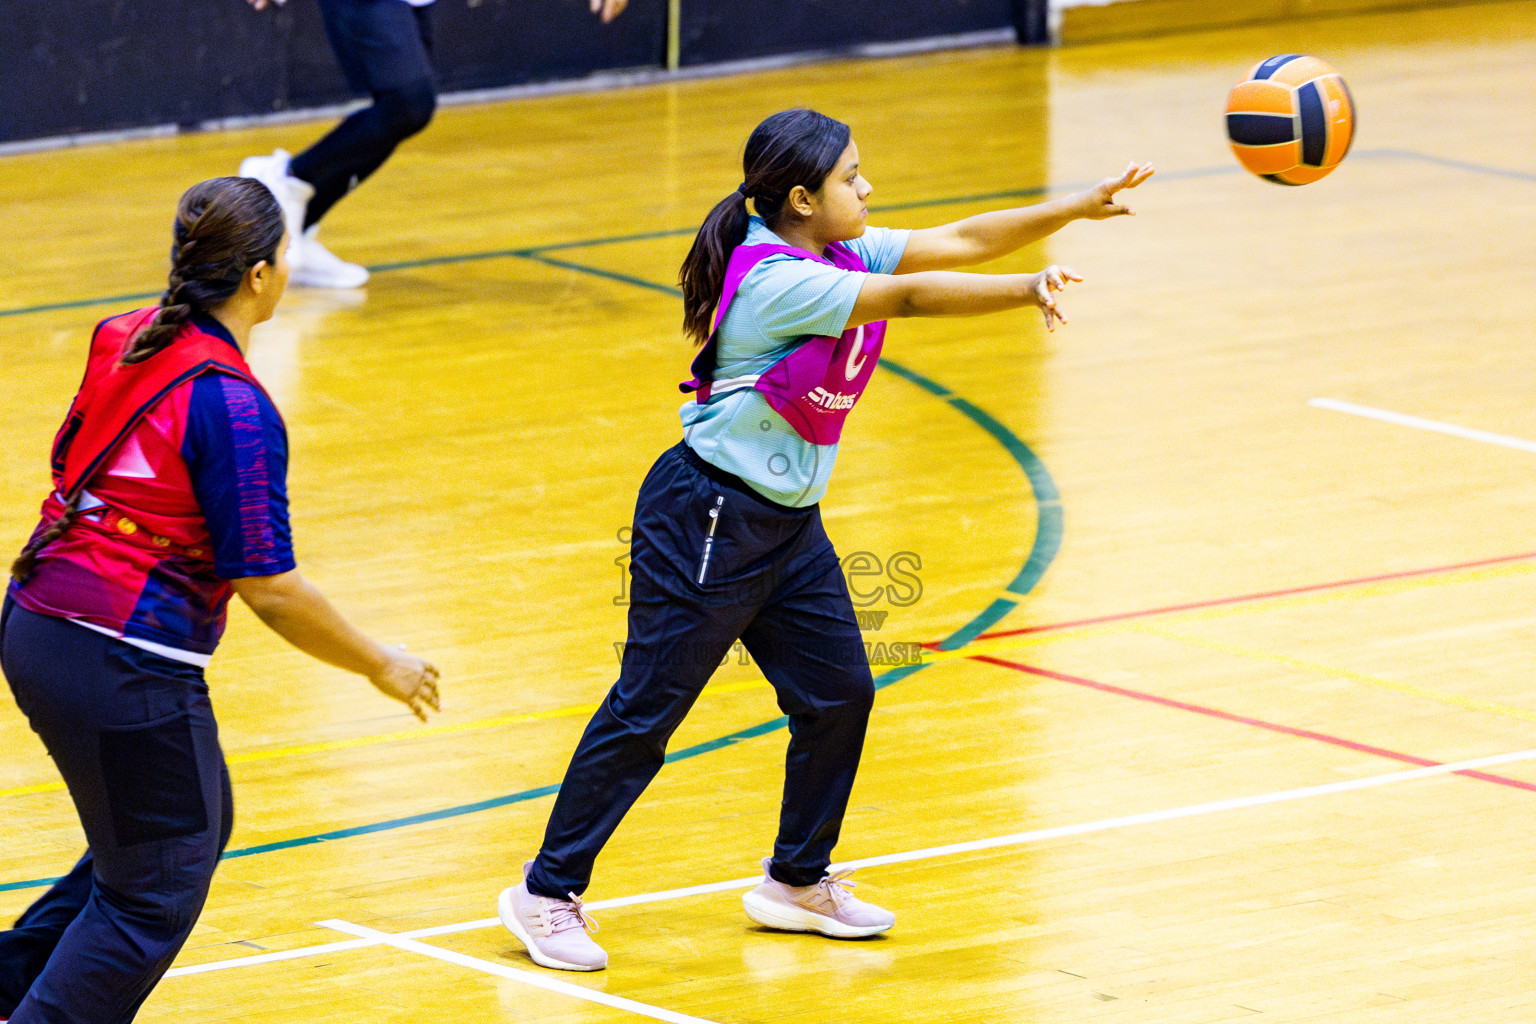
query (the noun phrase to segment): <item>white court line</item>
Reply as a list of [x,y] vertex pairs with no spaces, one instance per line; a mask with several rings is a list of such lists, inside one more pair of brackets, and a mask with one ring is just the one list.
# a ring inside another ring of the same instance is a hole
[[[1300,788],[1018,833],[842,862],[832,865],[832,869],[852,869],[903,863],[1200,816],[1367,789],[1510,764],[1536,760],[1536,748]],[[389,944],[498,926],[500,921],[495,917],[392,934],[369,931],[370,938],[237,958],[172,970],[169,975],[197,973],[235,968],[382,944]],[[621,907],[750,887],[761,881],[761,876],[743,878],[583,904],[589,910]],[[354,924],[352,934],[362,934]]]
[[705,1019],[679,1013],[559,980],[549,975],[510,967],[347,922],[339,920],[327,920],[317,924],[393,947],[536,987],[674,1024],[715,1024]]
[[[762,874],[751,877],[712,883],[696,886],[589,902],[583,901],[583,908],[590,911],[610,909],[752,887],[762,882]],[[398,937],[414,939],[427,938],[501,925],[498,917],[492,917],[473,921],[445,925],[394,934]]]
[[1307,403],[1313,407],[1364,417],[1402,426],[1445,434],[1471,440],[1498,445],[1528,452],[1536,452],[1536,442],[1423,418],[1326,398],[1314,398]]
[[165,977],[174,977],[227,969],[238,966],[251,966],[287,960],[370,947],[378,944],[376,940],[367,939],[350,940],[303,947],[196,965],[174,968],[166,972]]

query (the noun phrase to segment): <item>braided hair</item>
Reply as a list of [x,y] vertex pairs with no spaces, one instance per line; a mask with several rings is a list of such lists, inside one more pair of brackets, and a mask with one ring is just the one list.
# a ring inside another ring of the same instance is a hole
[[234,295],[246,273],[259,262],[274,263],[284,230],[282,211],[268,187],[252,178],[219,177],[192,186],[180,199],[174,224],[170,275],[156,315],[129,339],[120,361],[125,365],[141,362],[167,347],[195,312],[205,312],[217,307]]
[[[177,207],[168,285],[154,317],[128,340],[119,362],[126,365],[141,362],[166,348],[195,312],[212,310],[234,295],[246,273],[259,262],[275,262],[285,227],[279,204],[265,185],[251,178],[223,177],[202,182],[185,191]],[[68,530],[78,516],[83,490],[67,496],[63,514],[37,531],[11,565],[11,576],[23,583],[34,573],[39,553]]]
[[60,517],[37,531],[14,560],[10,570],[12,578],[23,583],[30,578],[35,569],[38,553],[64,533],[74,521],[78,513],[83,492],[77,492],[67,503]]
[[746,201],[751,198],[758,214],[772,229],[778,221],[791,190],[798,185],[818,192],[852,138],[848,125],[810,109],[791,109],[772,115],[759,124],[747,141],[743,158],[745,181],[713,208],[701,226],[678,275],[684,301],[684,332],[700,346],[707,342],[731,253],[745,240],[749,223]]

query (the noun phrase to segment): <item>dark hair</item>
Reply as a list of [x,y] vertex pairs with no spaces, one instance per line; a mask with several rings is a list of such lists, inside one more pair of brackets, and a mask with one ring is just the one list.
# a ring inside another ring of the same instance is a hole
[[65,532],[73,522],[78,513],[83,491],[76,493],[67,503],[59,518],[48,524],[46,528],[40,528],[24,547],[11,566],[11,576],[18,582],[23,583],[30,578],[35,568],[38,553]]
[[684,301],[684,332],[702,346],[708,339],[731,252],[745,240],[748,224],[746,198],[752,198],[758,214],[773,228],[791,191],[797,184],[818,192],[851,140],[848,125],[810,109],[791,109],[772,115],[758,125],[746,143],[743,158],[744,184],[717,204],[703,222],[678,275]]
[[[124,365],[141,362],[168,346],[193,313],[216,307],[235,293],[247,271],[261,261],[274,262],[285,227],[280,205],[265,185],[251,178],[223,177],[204,181],[186,190],[179,202],[174,226],[169,281],[157,314],[128,340],[120,360]],[[34,573],[38,554],[67,530],[77,518],[83,491],[68,496],[60,517],[37,530],[11,565],[11,577],[23,583]]]
[[167,346],[194,312],[215,308],[236,293],[245,274],[259,262],[274,263],[284,230],[283,212],[268,187],[253,178],[223,177],[205,180],[189,188],[179,200],[174,226],[168,287],[160,299],[160,308],[153,318],[129,339],[120,361],[125,364],[141,362]]

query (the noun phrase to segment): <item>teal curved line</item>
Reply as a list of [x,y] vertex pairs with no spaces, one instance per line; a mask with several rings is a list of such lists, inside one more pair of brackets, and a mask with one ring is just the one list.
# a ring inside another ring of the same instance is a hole
[[[877,365],[941,399],[968,417],[999,442],[1021,467],[1034,493],[1039,513],[1035,541],[1023,567],[1006,589],[1012,594],[1025,595],[1038,583],[1060,548],[1061,514],[1059,497],[1054,482],[1040,459],[1012,431],[979,408],[917,372],[884,359]],[[226,851],[222,859],[234,859],[371,834],[448,819],[528,801],[557,793],[559,785],[546,785],[490,799],[399,818]],[[689,759],[785,729],[789,718],[782,716],[709,741],[667,753],[665,763]],[[1013,610],[1018,602],[1002,597],[937,645],[942,651],[961,648]],[[874,678],[876,689],[886,688],[930,666],[928,662],[893,667]],[[57,877],[0,884],[0,892],[53,885]]]
[[[947,403],[989,433],[1018,463],[1031,487],[1037,506],[1037,530],[1031,553],[1006,591],[1021,596],[1029,592],[1043,575],[1059,550],[1062,528],[1059,492],[1043,463],[1025,443],[994,417],[918,372],[883,358],[877,365]],[[400,818],[226,851],[221,859],[232,859],[402,828],[502,807],[557,793],[559,785],[547,785],[495,798]],[[787,728],[789,719],[784,716],[696,745],[666,754],[665,763],[688,759]],[[1017,607],[1017,601],[1001,597],[959,629],[935,645],[942,651],[961,649]],[[677,288],[527,251],[511,253],[573,271],[680,296]],[[874,678],[876,690],[885,688],[927,667],[927,662],[893,667]],[[0,884],[0,892],[51,885],[56,877]]]

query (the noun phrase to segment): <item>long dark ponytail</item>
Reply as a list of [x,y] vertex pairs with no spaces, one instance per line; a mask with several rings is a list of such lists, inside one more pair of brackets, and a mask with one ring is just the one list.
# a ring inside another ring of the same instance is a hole
[[189,188],[180,199],[174,224],[168,285],[160,300],[160,308],[152,320],[129,340],[121,360],[125,364],[141,362],[167,346],[194,312],[212,310],[235,294],[245,274],[260,261],[274,262],[284,229],[281,207],[266,186],[252,178],[222,177],[203,181]]
[[713,208],[701,226],[678,275],[684,301],[684,332],[699,346],[707,342],[731,252],[745,239],[749,222],[746,200],[752,198],[757,212],[772,229],[790,192],[797,184],[813,192],[819,191],[852,137],[848,125],[810,109],[791,109],[772,115],[758,125],[746,143],[743,158],[744,183]]

